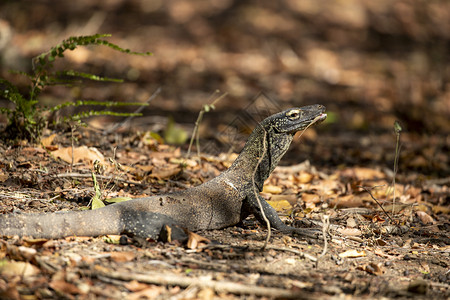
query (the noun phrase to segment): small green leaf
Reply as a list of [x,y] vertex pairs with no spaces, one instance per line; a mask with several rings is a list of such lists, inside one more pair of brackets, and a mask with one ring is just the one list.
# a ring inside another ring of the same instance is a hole
[[100,188],[96,179],[95,173],[92,173],[92,177],[94,184],[94,191],[95,193],[92,199],[91,198],[92,204],[92,210],[94,210],[105,206],[105,205],[101,200],[101,193]]
[[400,123],[396,120],[395,119],[394,125],[394,129],[397,134],[398,134],[402,131],[402,127]]
[[121,202],[128,201],[132,199],[131,197],[118,197],[114,198],[106,199],[105,201],[109,203],[116,203]]
[[175,122],[172,117],[170,117],[168,123],[164,132],[164,138],[166,142],[170,144],[179,145],[183,144],[187,141],[188,137],[188,133],[183,129],[179,126],[175,124]]

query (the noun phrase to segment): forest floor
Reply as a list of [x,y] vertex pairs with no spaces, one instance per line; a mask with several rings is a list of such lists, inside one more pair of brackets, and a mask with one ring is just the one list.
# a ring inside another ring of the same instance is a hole
[[[251,217],[240,226],[201,232],[187,243],[135,239],[116,236],[88,237],[68,237],[64,239],[50,240],[4,237],[1,241],[0,258],[9,258],[0,265],[0,297],[9,299],[60,298],[166,299],[171,296],[175,299],[304,298],[341,298],[346,295],[361,298],[381,298],[386,297],[447,299],[450,295],[450,254],[448,189],[446,180],[425,180],[418,175],[409,174],[408,181],[416,184],[396,183],[396,204],[392,206],[392,194],[385,193],[392,184],[392,171],[388,168],[366,167],[316,168],[308,161],[297,161],[291,165],[278,167],[267,181],[262,195],[275,207],[285,222],[294,226],[323,228],[325,218],[330,220],[328,240],[307,240],[274,231],[266,249],[262,249],[267,231]],[[100,161],[102,167],[95,171],[102,193],[102,199],[160,194],[197,185],[214,177],[229,166],[236,154],[185,158],[185,152],[150,136],[149,132],[129,131],[105,135],[99,130],[81,128],[76,131],[56,134],[48,132],[41,145],[24,144],[13,146],[0,145],[1,159],[0,213],[49,212],[78,209],[88,206],[94,192],[92,177],[94,160]],[[318,136],[313,129],[308,133],[295,142],[295,148],[314,147],[317,155],[323,157],[327,155],[319,141],[330,137]],[[397,182],[405,182],[404,175],[398,174]],[[73,162],[70,153],[75,140]]]
[[[78,100],[145,102],[160,86],[162,90],[132,123],[110,131],[117,118],[86,118],[87,128],[61,125],[63,118],[100,107],[67,107],[47,116],[51,129],[46,129],[41,143],[17,142],[12,145],[0,141],[0,213],[38,213],[89,208],[94,192],[92,176],[95,172],[103,200],[120,197],[137,197],[166,193],[195,186],[213,178],[230,165],[252,128],[264,117],[286,108],[318,103],[327,106],[328,120],[295,138],[290,149],[266,183],[262,196],[276,208],[283,220],[293,226],[323,228],[329,218],[329,239],[307,240],[274,232],[266,249],[261,250],[268,231],[250,217],[240,226],[200,232],[188,243],[143,240],[127,237],[71,237],[55,240],[37,240],[14,237],[0,238],[0,299],[168,299],[269,299],[273,298],[320,299],[385,298],[446,299],[450,298],[450,55],[450,5],[448,1],[368,0],[328,1],[294,0],[206,1],[200,0],[136,1],[2,1],[0,5],[0,76],[14,83],[25,96],[30,85],[28,78],[10,70],[32,72],[31,59],[71,36],[111,33],[109,41],[134,51],[152,51],[153,57],[125,55],[104,47],[79,47],[54,62],[55,71],[70,70],[93,73],[113,78],[125,78],[124,84],[80,81],[80,85],[51,86],[40,95],[40,106],[50,106]],[[187,157],[187,142],[200,109],[224,94],[213,110],[205,114],[199,129],[201,152]],[[398,137],[393,128],[397,119],[403,128]],[[14,108],[13,103],[0,98],[0,106]],[[120,111],[134,112],[135,107],[119,106]],[[7,124],[7,115],[1,114],[0,126]],[[398,168],[393,167],[398,153]]]

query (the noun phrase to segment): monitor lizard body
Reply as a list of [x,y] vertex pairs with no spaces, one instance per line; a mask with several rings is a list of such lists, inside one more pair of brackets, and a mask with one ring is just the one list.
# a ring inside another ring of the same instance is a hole
[[255,190],[261,191],[264,183],[288,149],[296,132],[304,129],[315,121],[322,121],[326,118],[325,107],[321,105],[312,105],[299,108],[292,108],[273,115],[263,120],[253,131],[240,154],[231,166],[217,177],[201,185],[165,195],[140,198],[118,203],[94,210],[35,214],[8,214],[0,216],[0,235],[15,235],[39,238],[58,238],[75,235],[82,236],[92,236],[127,233],[135,236],[156,238],[164,225],[174,225],[194,231],[208,229],[219,229],[237,224],[250,214],[254,214],[257,219],[265,225],[258,201],[258,197],[271,227],[289,233],[294,232],[304,235],[309,235],[306,229],[294,228],[286,225],[281,221],[276,212]]

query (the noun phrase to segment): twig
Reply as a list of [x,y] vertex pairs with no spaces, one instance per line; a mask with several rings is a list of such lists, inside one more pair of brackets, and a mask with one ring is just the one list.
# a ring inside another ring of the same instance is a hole
[[402,129],[402,128],[399,122],[395,120],[394,124],[394,128],[396,135],[396,149],[394,162],[394,166],[393,183],[393,202],[392,213],[394,216],[395,210],[395,193],[396,189],[395,184],[396,175],[398,170],[398,165],[399,149],[399,145],[400,133]]
[[[115,180],[126,183],[140,186],[144,185],[142,183],[119,178],[114,176],[96,175],[97,178],[107,180]],[[62,174],[57,174],[56,177],[61,178],[67,177],[82,178],[91,178],[92,176],[91,174],[73,173],[60,173]]]
[[[199,127],[205,112],[209,112],[210,109],[215,109],[215,105],[222,99],[227,95],[227,93],[223,93],[222,95],[218,97],[210,104],[205,104],[200,111],[196,121],[195,120],[195,125],[189,145],[187,153],[187,157],[190,157],[191,149],[194,139],[196,140],[197,156],[200,157],[200,153],[199,134]],[[214,92],[218,94],[219,91]]]
[[[108,129],[106,129],[103,133],[103,135],[106,135],[116,130],[121,127],[126,125],[130,120],[136,116],[134,115],[127,117],[126,119],[119,123],[117,123]],[[132,114],[137,114],[141,112],[157,95],[162,91],[161,87],[158,87],[154,93],[150,96],[144,104],[137,108],[135,112]]]
[[252,183],[254,195],[258,203],[261,214],[265,222],[268,229],[268,232],[263,246],[262,249],[266,248],[271,236],[271,227],[270,222],[267,218],[266,216],[260,200],[258,192],[256,187],[255,180],[256,173],[260,164],[262,161],[266,152],[267,151],[266,146],[267,133],[264,127],[259,124],[257,125],[260,126],[263,131],[263,151],[261,155],[258,160],[257,164],[254,170],[253,169],[252,179]]
[[425,185],[443,185],[450,184],[450,177],[446,177],[444,178],[432,179],[426,180],[424,181]]
[[116,279],[124,281],[130,281],[134,280],[145,283],[163,285],[179,286],[185,288],[191,286],[195,286],[201,289],[210,288],[219,293],[245,294],[273,298],[285,298],[306,299],[310,299],[311,295],[304,291],[292,291],[284,289],[264,287],[253,285],[246,285],[238,283],[210,280],[200,280],[196,278],[189,277],[172,274],[163,274],[160,272],[147,272],[143,274],[119,272],[115,271],[110,271],[106,272],[96,271],[80,270],[84,276],[95,277],[99,279],[106,278]]
[[289,252],[296,254],[301,258],[305,258],[310,260],[314,262],[317,262],[318,258],[314,257],[314,256],[304,252],[298,250],[287,248],[278,247],[274,246],[269,246],[265,249],[273,249],[273,250]]
[[73,171],[74,163],[74,132],[75,128],[73,127],[76,125],[71,124],[71,160],[70,169],[71,173]]
[[322,231],[324,242],[324,247],[322,253],[321,253],[316,261],[316,268],[318,268],[318,264],[320,259],[326,254],[328,245],[327,236],[328,231],[330,223],[328,215],[323,215],[322,218],[323,225],[322,227]]
[[392,219],[383,207],[378,201],[372,194],[370,190],[367,190],[369,189],[363,186],[357,186],[365,190],[371,197],[380,207],[389,219],[392,223],[393,221]]

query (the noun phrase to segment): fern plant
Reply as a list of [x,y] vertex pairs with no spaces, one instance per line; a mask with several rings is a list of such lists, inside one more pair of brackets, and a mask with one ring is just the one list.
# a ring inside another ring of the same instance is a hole
[[[58,71],[54,71],[54,63],[56,59],[63,58],[66,51],[75,49],[80,46],[97,45],[103,45],[120,52],[133,55],[140,55],[147,56],[153,54],[149,52],[135,52],[122,48],[115,44],[109,42],[103,38],[111,36],[110,34],[94,34],[96,35],[70,37],[59,44],[53,47],[48,51],[41,54],[32,59],[32,69],[31,73],[19,72],[18,73],[27,77],[31,82],[31,86],[27,95],[20,93],[16,86],[4,79],[0,78],[0,98],[10,101],[14,104],[14,108],[10,109],[4,107],[0,107],[0,112],[7,115],[8,123],[4,131],[4,137],[9,140],[16,139],[25,139],[33,141],[38,141],[46,122],[43,112],[54,112],[68,106],[72,106],[99,105],[108,107],[126,105],[146,105],[141,103],[109,102],[86,100],[70,101],[49,108],[39,105],[39,96],[44,88],[54,85],[64,85],[76,83],[80,79],[86,79],[96,81],[123,82],[121,79],[109,78],[88,73],[79,72],[72,70]],[[86,111],[64,118],[64,121],[70,120],[79,121],[86,117],[97,115],[131,116],[140,114],[115,112],[107,110],[97,111],[92,110]]]

